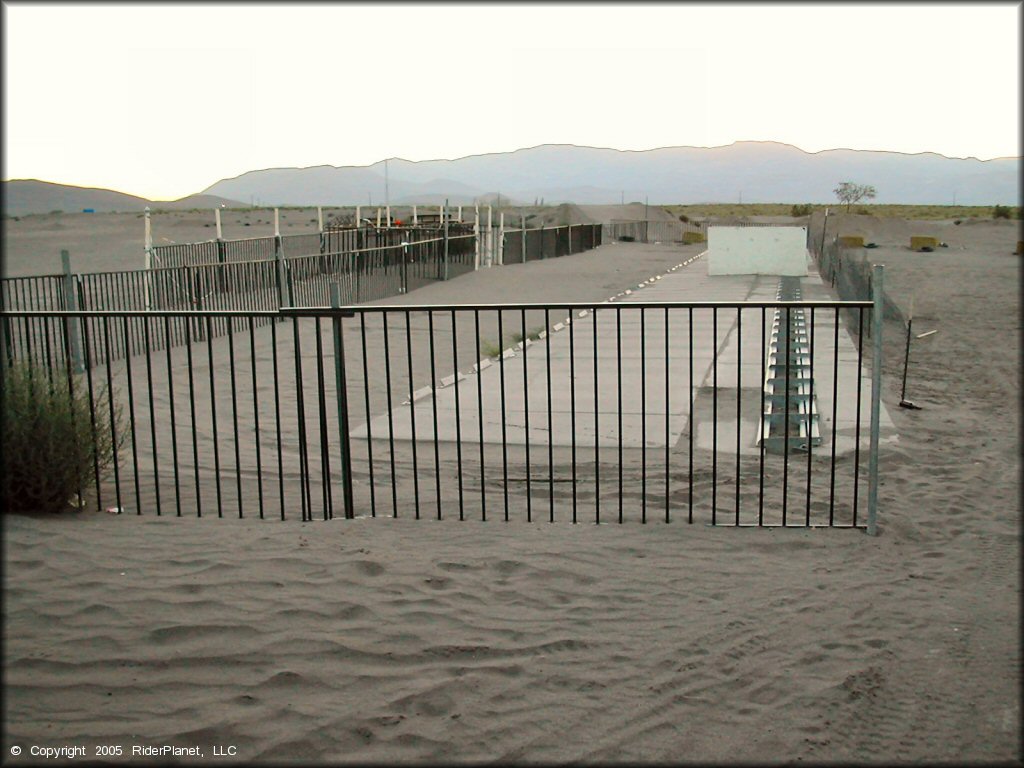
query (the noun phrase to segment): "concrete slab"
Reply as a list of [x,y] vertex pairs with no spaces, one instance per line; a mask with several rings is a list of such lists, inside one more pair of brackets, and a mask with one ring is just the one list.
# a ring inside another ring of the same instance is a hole
[[[631,447],[675,446],[693,422],[695,447],[711,451],[714,432],[732,439],[718,442],[718,449],[736,453],[736,415],[719,414],[718,428],[693,414],[711,412],[699,402],[717,384],[719,396],[735,410],[736,392],[741,392],[740,454],[759,454],[757,441],[764,376],[762,370],[774,322],[773,310],[724,308],[669,311],[638,309],[630,304],[661,301],[775,301],[778,287],[778,277],[751,275],[711,276],[698,259],[603,304],[596,312],[580,311],[552,326],[552,333],[535,342],[506,350],[504,357],[440,389],[423,388],[415,401],[415,436],[408,404],[394,409],[390,424],[386,413],[369,424],[373,437],[433,441],[436,408],[437,440],[477,442],[482,419],[485,442],[563,446],[596,444],[603,449]],[[837,343],[835,311],[817,310],[814,319],[814,351],[808,358],[814,372],[813,392],[820,420],[822,445],[814,450],[830,452],[833,439],[837,455],[854,450],[858,423],[862,448],[867,446],[870,418],[870,351],[866,342],[859,374],[857,347],[840,322]],[[800,279],[805,300],[831,300],[829,289],[815,273]],[[880,440],[896,440],[893,423],[883,403]],[[353,431],[353,437],[367,437],[365,426]],[[860,383],[860,418],[857,414],[857,379]],[[598,362],[594,369],[595,332]]]

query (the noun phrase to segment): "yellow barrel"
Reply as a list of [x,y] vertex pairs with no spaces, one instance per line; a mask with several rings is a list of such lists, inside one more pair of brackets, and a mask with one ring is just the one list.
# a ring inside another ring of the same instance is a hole
[[939,248],[939,242],[938,238],[921,236],[912,236],[910,246],[912,250],[919,251],[924,247]]

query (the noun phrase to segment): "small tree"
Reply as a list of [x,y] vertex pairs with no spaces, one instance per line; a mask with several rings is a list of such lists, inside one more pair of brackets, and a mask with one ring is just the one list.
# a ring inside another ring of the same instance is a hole
[[833,191],[841,203],[845,204],[848,213],[852,204],[858,202],[863,199],[873,199],[876,195],[876,191],[874,187],[869,185],[861,185],[850,182],[842,182]]

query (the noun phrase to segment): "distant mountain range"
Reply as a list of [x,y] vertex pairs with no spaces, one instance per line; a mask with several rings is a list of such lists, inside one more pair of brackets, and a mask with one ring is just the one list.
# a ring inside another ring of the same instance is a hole
[[872,203],[939,205],[1020,205],[1020,157],[987,160],[950,158],[934,153],[906,154],[894,152],[840,149],[809,153],[789,145],[772,142],[739,142],[718,148],[674,147],[640,151],[626,151],[569,145],[545,145],[511,152],[476,155],[452,160],[412,161],[393,159],[363,166],[260,169],[216,182],[198,194],[172,202],[156,202],[107,190],[93,190],[25,180],[4,182],[4,213],[10,215],[57,210],[141,210],[144,206],[170,208],[308,205],[393,205],[492,202],[498,197],[507,204],[561,203],[604,204],[647,200],[652,204],[737,202],[756,203],[824,203],[836,200],[832,190],[842,181],[873,185],[878,192]]
[[186,210],[194,208],[245,207],[243,203],[210,195],[196,194],[174,201],[155,201],[107,189],[77,187],[36,180],[35,179],[3,181],[3,214],[13,216],[60,211],[67,213],[78,213],[88,209],[98,213],[143,211],[147,206],[154,210]]
[[[832,190],[842,181],[873,185],[878,191],[874,203],[987,205],[1020,203],[1020,157],[988,160],[950,158],[932,153],[916,154],[840,149],[809,153],[789,145],[771,142],[738,142],[728,146],[709,148],[675,147],[642,151],[625,151],[568,145],[545,145],[511,152],[470,156],[456,160],[412,161],[397,159],[387,161],[387,200],[397,205],[442,203],[446,197],[455,205],[499,194],[513,204],[553,203],[606,204],[649,200],[653,205],[720,202],[823,203],[836,200]],[[385,200],[385,161],[368,166],[283,168],[254,171],[213,184],[203,192],[268,205],[383,204]]]

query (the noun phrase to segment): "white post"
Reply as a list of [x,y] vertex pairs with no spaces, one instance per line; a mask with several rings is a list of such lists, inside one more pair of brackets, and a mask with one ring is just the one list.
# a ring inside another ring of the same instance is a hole
[[380,229],[381,223],[381,211],[380,207],[378,207],[376,213],[376,227]]
[[279,222],[279,209],[275,207],[274,212],[274,235],[275,237],[280,235]]
[[323,215],[321,206],[317,206],[318,231],[322,233],[323,231]]
[[[75,371],[81,373],[84,369],[81,342],[81,320],[77,316],[68,320],[69,341],[71,360],[69,361]],[[77,279],[71,272],[70,259],[68,250],[62,250],[61,253],[66,302],[66,309],[73,311],[79,310],[78,300]]]
[[440,220],[443,224],[446,220],[446,206],[442,204],[439,208]]
[[457,211],[457,220],[460,224],[462,221],[462,207],[463,206],[459,205]]
[[355,208],[355,225],[357,228],[360,226],[361,218],[361,206],[357,204]]
[[151,278],[150,271],[152,267],[152,246],[151,215],[148,205],[145,209],[144,260],[144,269],[146,270],[145,291],[145,306],[148,312],[151,308],[151,303],[150,288]]
[[413,204],[412,209],[412,225],[416,227],[418,223],[417,206]]
[[386,205],[386,213],[385,218],[387,228],[392,226],[391,214],[390,209],[390,205]]
[[486,266],[490,268],[493,264],[494,250],[494,244],[492,216],[492,208],[489,204],[487,207],[487,243]]
[[481,232],[479,212],[479,208],[475,207],[474,226],[474,238],[475,242],[474,265],[474,270],[478,270],[480,268],[481,246]]
[[497,241],[498,247],[496,263],[499,265],[503,265],[504,226],[504,212],[499,213],[499,222],[498,239]]
[[222,240],[222,225],[221,220],[220,209],[218,208],[214,210],[215,216],[216,232],[216,236],[217,240]]

